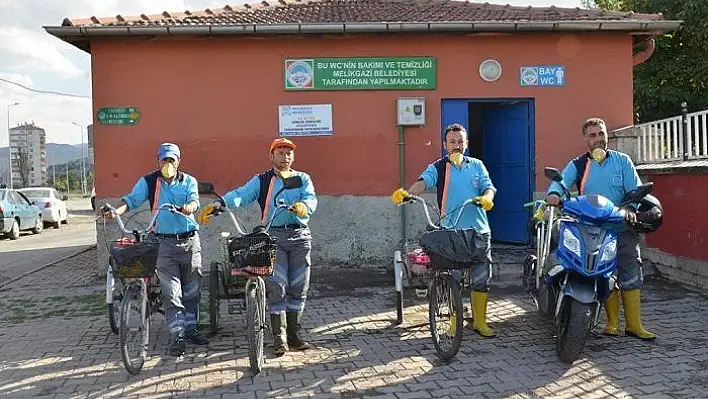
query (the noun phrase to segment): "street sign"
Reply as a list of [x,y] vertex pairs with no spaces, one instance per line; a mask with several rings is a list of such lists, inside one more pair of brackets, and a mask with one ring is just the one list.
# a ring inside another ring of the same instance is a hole
[[97,116],[98,122],[104,125],[136,125],[140,120],[141,115],[137,107],[106,107],[99,109]]

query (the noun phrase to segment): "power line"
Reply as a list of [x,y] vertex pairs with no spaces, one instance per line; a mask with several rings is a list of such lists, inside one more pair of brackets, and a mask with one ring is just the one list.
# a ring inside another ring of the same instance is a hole
[[16,82],[0,77],[0,81],[2,81],[25,89],[37,93],[44,94],[48,94],[69,97],[78,98],[91,99],[91,97],[82,95],[67,93],[60,92],[48,90],[43,90],[31,88],[20,83]]

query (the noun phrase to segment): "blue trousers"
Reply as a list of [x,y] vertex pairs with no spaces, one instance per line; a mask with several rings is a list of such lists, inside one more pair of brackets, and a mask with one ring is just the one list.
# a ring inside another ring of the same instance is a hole
[[[489,292],[489,286],[492,276],[491,238],[491,233],[485,233],[483,234],[474,234],[474,246],[478,248],[484,248],[485,257],[486,257],[485,261],[475,265],[470,269],[472,291],[481,292]],[[461,278],[462,272],[459,270],[454,270],[450,273],[458,282]]]
[[268,310],[270,314],[277,314],[283,312],[303,312],[310,282],[311,267],[311,244],[312,238],[309,228],[299,229],[271,228],[270,233],[278,239],[277,247],[276,264],[274,268],[274,274],[266,280],[268,295],[267,293]]
[[631,230],[627,230],[619,234],[618,238],[617,259],[618,263],[617,278],[620,289],[624,291],[629,291],[642,288],[643,282],[642,262],[640,254],[640,246],[639,244],[640,238],[639,234]]
[[199,237],[196,233],[194,237],[184,239],[160,238],[160,248],[157,263],[157,273],[159,278],[166,318],[170,333],[174,336],[197,327],[199,317],[198,312],[202,271],[201,270],[201,247]]

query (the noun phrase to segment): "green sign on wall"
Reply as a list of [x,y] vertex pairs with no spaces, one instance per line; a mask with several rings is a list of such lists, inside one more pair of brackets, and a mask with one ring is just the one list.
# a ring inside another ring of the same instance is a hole
[[373,58],[327,58],[289,59],[285,60],[284,69],[285,90],[388,90],[431,90],[436,88],[436,57],[375,57]]
[[98,122],[104,125],[134,125],[138,123],[141,115],[137,107],[107,107],[99,109],[97,116]]

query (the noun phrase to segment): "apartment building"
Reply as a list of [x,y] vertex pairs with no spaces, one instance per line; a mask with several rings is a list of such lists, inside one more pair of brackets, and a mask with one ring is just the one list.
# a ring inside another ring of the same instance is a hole
[[48,164],[46,150],[46,134],[44,129],[36,125],[32,122],[22,124],[10,129],[10,149],[12,156],[12,179],[14,187],[21,187],[42,186],[46,185],[48,175],[47,170]]

